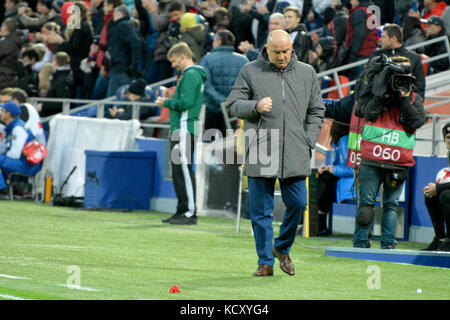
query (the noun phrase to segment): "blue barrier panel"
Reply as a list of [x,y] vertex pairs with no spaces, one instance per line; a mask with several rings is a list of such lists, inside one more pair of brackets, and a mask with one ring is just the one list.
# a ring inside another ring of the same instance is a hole
[[404,263],[418,265],[441,267],[450,268],[450,252],[435,252],[423,251],[405,250],[383,249],[367,249],[361,248],[339,247],[325,247],[325,254],[330,256],[350,258],[374,261],[389,262]]
[[153,195],[153,179],[155,164],[156,152],[128,151],[94,151],[86,150],[86,177],[84,204],[86,208],[130,209],[145,210],[150,210],[150,201]]
[[[399,239],[420,242],[429,242],[433,239],[434,233],[432,226],[424,200],[423,188],[430,182],[434,182],[437,172],[441,169],[448,166],[447,158],[432,157],[426,156],[415,156],[416,163],[414,167],[410,168],[407,182],[405,184],[405,201],[399,201],[400,206],[404,208],[405,212],[404,221],[404,236]],[[332,211],[334,216],[341,216],[349,219],[350,217],[355,215],[355,204],[340,204],[334,203]],[[380,206],[378,201],[375,206]]]
[[448,166],[448,162],[447,158],[431,157],[415,156],[416,165],[411,170],[411,177],[410,188],[411,192],[410,201],[410,209],[411,207],[410,216],[411,216],[410,225],[425,227],[433,227],[429,217],[427,209],[424,202],[424,197],[423,188],[430,182],[434,182],[438,171],[443,168]]
[[175,189],[174,189],[170,171],[170,141],[164,139],[148,138],[135,138],[139,150],[146,151],[154,151],[156,155],[155,161],[154,184],[154,191],[153,196],[157,198],[172,198],[176,199]]

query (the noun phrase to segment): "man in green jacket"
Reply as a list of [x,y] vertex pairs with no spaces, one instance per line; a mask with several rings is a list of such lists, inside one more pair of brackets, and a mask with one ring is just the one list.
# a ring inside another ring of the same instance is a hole
[[182,77],[178,84],[173,96],[171,96],[170,91],[166,90],[163,95],[164,96],[155,102],[160,107],[170,108],[171,146],[171,158],[173,181],[175,190],[178,200],[177,209],[174,215],[169,218],[161,221],[165,223],[192,225],[197,224],[196,208],[195,203],[195,190],[196,186],[195,175],[192,169],[192,156],[194,152],[195,142],[200,130],[199,114],[200,114],[203,102],[203,89],[207,74],[203,68],[194,64],[192,52],[186,43],[180,42],[172,47],[169,51],[167,56],[172,65],[172,67],[182,73]]

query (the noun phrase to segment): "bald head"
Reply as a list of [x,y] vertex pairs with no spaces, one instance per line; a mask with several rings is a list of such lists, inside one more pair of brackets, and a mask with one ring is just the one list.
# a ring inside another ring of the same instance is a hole
[[282,30],[275,30],[271,32],[270,32],[267,39],[267,43],[268,45],[272,42],[276,43],[285,42],[289,42],[290,44],[290,37],[288,33],[286,31]]
[[276,30],[269,33],[267,40],[266,48],[268,55],[269,61],[281,70],[287,67],[291,59],[292,51],[292,44],[289,35],[286,31],[282,30]]

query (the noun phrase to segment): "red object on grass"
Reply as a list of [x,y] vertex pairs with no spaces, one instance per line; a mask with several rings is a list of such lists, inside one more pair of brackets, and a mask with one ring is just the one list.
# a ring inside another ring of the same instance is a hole
[[177,285],[174,286],[170,288],[170,293],[179,293],[180,291]]

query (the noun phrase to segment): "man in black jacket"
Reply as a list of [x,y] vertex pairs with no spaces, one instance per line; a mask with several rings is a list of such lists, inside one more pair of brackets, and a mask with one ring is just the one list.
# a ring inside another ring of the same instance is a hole
[[[441,251],[450,251],[450,182],[445,183],[429,183],[424,189],[425,201],[433,226],[435,232],[435,236],[433,240],[425,250],[426,251],[432,251],[436,250]],[[450,122],[445,124],[442,131],[445,143],[448,149],[449,167],[450,165]],[[444,225],[446,225],[446,233]]]
[[[54,58],[54,64],[56,71],[53,75],[50,88],[47,93],[46,98],[54,98],[69,99],[74,96],[74,82],[73,78],[71,74],[70,63],[70,58],[68,54],[64,52],[58,52]],[[58,102],[45,102],[38,104],[37,109],[39,112],[41,117],[45,117],[56,114],[62,112],[62,103]]]
[[371,55],[370,60],[383,54],[389,57],[398,56],[407,57],[410,61],[413,75],[415,78],[413,83],[415,87],[413,90],[423,98],[425,94],[426,82],[422,63],[419,55],[412,51],[405,48],[403,42],[403,35],[402,30],[397,24],[391,24],[384,27],[383,30],[381,40],[382,49],[376,51]]
[[307,30],[306,26],[302,23],[300,23],[301,19],[301,14],[300,10],[296,7],[292,6],[288,6],[282,11],[285,17],[286,25],[286,30],[289,34],[292,41],[294,50],[297,56],[297,60],[308,64],[308,52],[310,48],[311,44],[310,38],[307,34]]
[[18,87],[24,90],[30,96],[39,96],[38,92],[39,92],[38,86],[39,80],[37,71],[33,70],[33,66],[40,61],[39,55],[36,49],[31,48],[26,50],[22,54],[22,58],[21,65],[19,73]]
[[325,114],[325,118],[333,119],[341,123],[350,125],[352,115],[355,104],[355,95],[353,93],[339,100],[333,100],[325,99],[324,104],[326,108]]
[[[437,16],[431,16],[428,20],[426,28],[427,40],[429,40],[440,37],[446,35],[446,30],[444,22],[441,17]],[[426,46],[425,50],[425,54],[431,57],[437,56],[441,54],[447,54],[446,44],[442,41],[440,41],[427,46]],[[430,67],[432,68],[432,72],[436,73],[438,72],[445,71],[449,69],[449,57],[445,57],[434,61],[430,62]]]
[[138,37],[137,30],[130,19],[130,14],[127,7],[124,5],[120,5],[114,9],[114,16],[110,31],[108,32],[107,43],[107,51],[106,55],[110,62],[110,66],[109,81],[107,93],[108,97],[115,95],[118,88],[125,84],[129,84],[138,74],[139,63],[141,62],[142,51],[140,38]]
[[0,89],[8,87],[14,87],[17,85],[18,77],[18,63],[19,55],[23,42],[23,41],[16,32],[17,28],[17,20],[8,17],[2,24],[0,32]]
[[257,35],[255,40],[254,45],[257,50],[261,50],[266,42],[269,31],[270,18],[271,14],[275,12],[274,10],[276,5],[277,1],[268,1],[265,6],[255,0],[247,0],[246,3],[240,5],[239,7],[242,12],[247,14],[258,21]]
[[6,0],[4,4],[5,11],[4,15],[4,19],[12,18],[15,19],[18,17],[18,9],[22,7],[26,8],[28,6],[27,2],[22,1],[18,0]]

